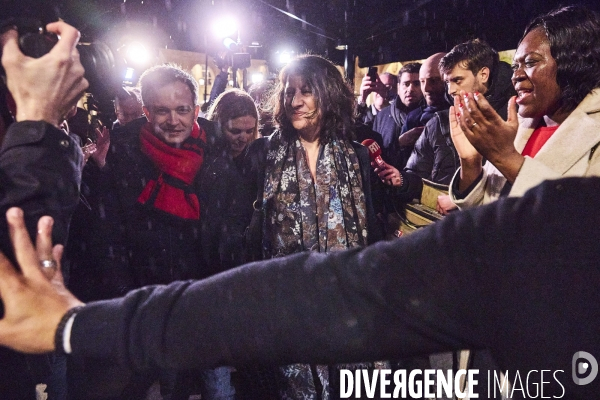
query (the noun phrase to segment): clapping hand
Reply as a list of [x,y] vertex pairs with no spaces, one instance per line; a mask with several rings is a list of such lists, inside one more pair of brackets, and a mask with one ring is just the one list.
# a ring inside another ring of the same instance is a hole
[[[455,96],[455,104],[454,111],[463,134],[477,152],[488,160],[506,177],[509,182],[513,183],[524,161],[523,156],[517,152],[514,146],[514,142],[518,126],[518,117],[515,96],[508,101],[508,118],[505,122],[482,95],[478,93],[469,93],[461,91],[459,96]],[[465,149],[469,146],[464,145],[456,131],[453,135],[453,141],[457,140],[465,156],[474,155],[473,151]]]

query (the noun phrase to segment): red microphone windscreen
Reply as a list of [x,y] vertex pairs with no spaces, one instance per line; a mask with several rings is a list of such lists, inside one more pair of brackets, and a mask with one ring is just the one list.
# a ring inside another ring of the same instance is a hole
[[368,148],[370,159],[378,164],[376,165],[383,166],[383,161],[381,157],[381,149],[377,142],[375,140],[371,139],[366,139],[362,141],[362,145],[363,145]]

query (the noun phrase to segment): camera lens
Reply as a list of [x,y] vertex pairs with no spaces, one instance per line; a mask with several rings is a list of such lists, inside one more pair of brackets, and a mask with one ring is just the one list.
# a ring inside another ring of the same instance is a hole
[[89,91],[99,98],[108,100],[113,98],[120,86],[120,82],[116,72],[114,56],[110,48],[102,43],[97,42],[89,44],[79,44],[77,48],[80,55],[80,60],[85,69],[85,77],[89,83]]

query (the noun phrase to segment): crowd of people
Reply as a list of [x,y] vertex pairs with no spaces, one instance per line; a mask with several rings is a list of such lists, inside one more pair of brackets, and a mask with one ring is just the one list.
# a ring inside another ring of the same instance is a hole
[[[11,208],[6,215],[15,257],[7,237],[0,244],[8,259],[0,257],[0,290],[6,313],[0,324],[0,343],[19,351],[54,354],[32,357],[2,349],[0,364],[14,372],[0,377],[0,398],[29,399],[46,390],[50,400],[84,398],[143,399],[150,386],[158,381],[163,399],[186,399],[199,392],[203,399],[331,399],[339,397],[339,369],[407,368],[412,357],[474,348],[474,369],[570,370],[572,353],[583,350],[600,355],[596,333],[599,319],[597,255],[592,230],[600,219],[592,204],[600,184],[596,179],[540,183],[558,178],[599,176],[600,16],[584,7],[570,6],[539,16],[526,28],[510,68],[485,41],[474,39],[427,58],[423,63],[404,64],[397,75],[364,76],[358,101],[339,70],[322,56],[301,55],[282,68],[277,81],[259,101],[241,89],[229,89],[216,96],[201,118],[197,82],[189,73],[173,65],[158,65],[144,72],[136,89],[122,89],[114,103],[117,119],[110,129],[97,129],[97,141],[81,150],[77,139],[61,125],[86,85],[76,53],[77,31],[62,22],[47,27],[62,36],[55,48],[42,59],[62,77],[35,98],[24,88],[40,67],[19,53],[12,30],[2,36],[7,85],[16,105],[0,153],[3,211],[18,205],[24,212]],[[387,218],[421,194],[422,178],[449,186],[449,195],[438,197],[438,210],[446,219],[408,237],[389,240]],[[549,385],[547,393],[567,393],[569,398],[593,398],[600,385],[579,386],[567,381]],[[356,141],[371,137],[381,146],[383,162],[372,162],[367,148]],[[451,352],[448,360],[426,359],[424,368],[458,367]],[[35,249],[29,241],[26,227],[38,236]],[[482,398],[488,385],[481,381],[475,392]],[[370,107],[364,104],[370,92],[376,99]]]

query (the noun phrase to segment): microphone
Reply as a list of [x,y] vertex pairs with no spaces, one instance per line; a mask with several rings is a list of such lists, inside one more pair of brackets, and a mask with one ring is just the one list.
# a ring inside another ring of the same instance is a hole
[[371,161],[375,162],[379,167],[383,167],[384,166],[384,162],[382,158],[381,157],[381,152],[382,152],[380,147],[376,141],[372,139],[365,139],[361,144],[367,147]]

